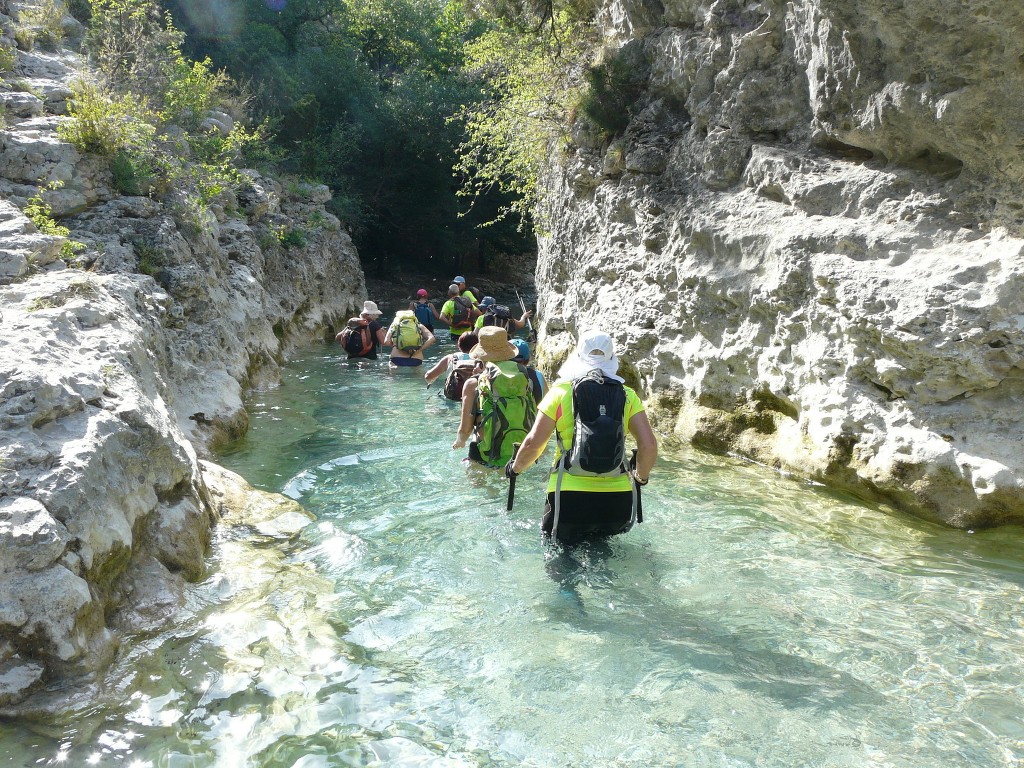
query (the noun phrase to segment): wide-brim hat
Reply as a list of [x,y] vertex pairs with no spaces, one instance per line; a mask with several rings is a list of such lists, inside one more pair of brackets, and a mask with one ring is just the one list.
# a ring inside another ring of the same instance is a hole
[[367,300],[364,303],[361,314],[376,316],[382,315],[383,313],[377,306],[375,302]]
[[607,334],[598,330],[589,330],[582,334],[574,351],[560,368],[557,377],[559,381],[576,379],[596,369],[601,371],[604,376],[619,382],[625,382],[617,373],[619,362],[615,352],[614,340]]
[[516,347],[510,343],[506,329],[499,326],[484,326],[478,332],[478,344],[471,349],[469,353],[471,358],[487,362],[499,362],[511,360],[519,354]]

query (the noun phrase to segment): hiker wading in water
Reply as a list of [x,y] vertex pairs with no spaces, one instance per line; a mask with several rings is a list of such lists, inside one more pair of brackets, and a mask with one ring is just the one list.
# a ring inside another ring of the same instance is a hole
[[536,414],[536,405],[525,367],[512,361],[519,351],[510,343],[505,328],[492,326],[481,329],[478,335],[479,342],[469,353],[472,359],[483,362],[483,369],[475,376],[467,380],[463,386],[460,428],[452,448],[457,450],[464,447],[472,434],[468,457],[487,466],[501,468],[512,456],[515,444],[521,442],[533,424]]
[[[541,532],[566,543],[576,543],[588,538],[609,536],[629,531],[638,519],[640,487],[646,484],[657,457],[657,441],[639,396],[617,375],[618,363],[612,338],[599,330],[582,333],[576,349],[558,372],[557,380],[540,403],[536,421],[515,457],[507,463],[505,471],[510,480],[525,470],[541,456],[552,434],[556,437],[555,462],[549,475]],[[625,456],[625,432],[632,436],[638,446],[634,465]]]

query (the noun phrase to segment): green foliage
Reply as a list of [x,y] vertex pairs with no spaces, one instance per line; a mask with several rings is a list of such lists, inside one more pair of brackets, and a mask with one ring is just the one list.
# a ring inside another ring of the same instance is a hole
[[115,188],[123,194],[136,196],[148,194],[157,179],[157,174],[153,158],[121,150],[111,158],[110,165]]
[[17,49],[9,46],[0,46],[0,73],[10,72],[16,63]]
[[522,223],[527,222],[539,203],[538,180],[546,155],[565,140],[571,107],[579,100],[582,63],[585,58],[588,27],[562,13],[557,19],[562,37],[542,35],[511,25],[496,25],[468,46],[470,65],[482,80],[487,98],[467,106],[458,115],[465,125],[466,137],[460,147],[456,169],[464,179],[461,194],[477,198],[495,188],[510,194],[510,202],[498,212],[498,220],[512,214]]
[[648,64],[641,47],[626,46],[611,58],[587,70],[588,89],[583,95],[580,102],[580,110],[609,136],[621,133],[628,125],[633,105],[642,91],[647,80]]
[[280,225],[274,228],[274,233],[280,245],[286,248],[290,248],[294,247],[299,248],[305,247],[307,243],[306,233],[300,228]]
[[72,94],[68,102],[68,115],[75,119],[61,123],[58,127],[58,135],[83,152],[92,153],[111,158],[122,152],[132,156],[143,156],[150,152],[155,134],[155,116],[145,105],[145,101],[131,94],[116,95],[93,83],[81,80],[72,83]]
[[108,157],[115,187],[125,195],[156,194],[173,196],[172,210],[186,228],[197,233],[206,229],[210,221],[207,207],[229,188],[239,185],[238,163],[273,163],[280,154],[271,146],[269,118],[252,129],[236,118],[229,133],[206,122],[212,110],[223,110],[232,97],[233,82],[224,71],[215,70],[209,57],[191,61],[180,49],[184,36],[154,0],[94,0],[86,45],[103,78],[98,82],[75,82],[69,105],[70,120],[58,127],[59,135],[82,151]]
[[206,113],[223,101],[230,81],[225,72],[214,72],[209,58],[199,61],[189,61],[177,50],[173,50],[169,61],[165,64],[166,90],[163,95],[163,109],[162,116],[165,121],[179,125],[187,130],[196,130],[200,125]]
[[65,240],[61,247],[61,258],[65,260],[72,259],[77,252],[85,248],[85,244],[70,239],[70,230],[66,227],[57,223],[52,214],[52,206],[42,197],[44,190],[56,190],[62,186],[62,182],[51,182],[50,184],[39,189],[35,195],[29,198],[24,209],[25,214],[41,233],[64,238]]
[[19,27],[14,32],[15,41],[18,49],[24,51],[31,51],[34,47],[36,35],[34,31],[27,27]]
[[91,0],[91,19],[85,42],[93,63],[113,88],[131,90],[144,95],[151,95],[164,91],[165,73],[173,64],[184,36],[164,16],[156,0]]
[[[237,23],[228,34],[223,29],[204,39],[205,28],[198,24],[188,32],[191,56],[210,57],[215,67],[223,67],[237,80],[253,82],[251,107],[274,119],[278,145],[287,151],[284,170],[329,185],[333,196],[327,207],[342,220],[366,258],[417,261],[432,257],[448,264],[487,249],[528,250],[526,238],[500,226],[481,232],[476,225],[492,218],[504,195],[495,189],[479,196],[473,209],[460,219],[461,200],[451,171],[464,136],[461,121],[448,119],[463,106],[481,99],[481,87],[464,73],[466,43],[487,28],[484,19],[468,17],[460,0],[290,0],[280,11],[271,11],[263,0],[226,0],[223,13]],[[194,18],[184,0],[171,4],[181,9],[177,17],[185,25]]]
[[160,252],[154,243],[142,238],[137,238],[132,240],[132,244],[138,263],[138,271],[143,274],[153,277],[161,265],[161,257]]
[[19,21],[24,25],[32,30],[34,39],[48,45],[56,45],[64,36],[62,22],[64,10],[63,0],[36,0],[34,4],[25,6],[21,12]]

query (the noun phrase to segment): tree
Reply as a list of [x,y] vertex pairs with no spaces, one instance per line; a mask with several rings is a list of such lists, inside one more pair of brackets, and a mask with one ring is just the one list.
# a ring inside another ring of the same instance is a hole
[[530,246],[527,234],[511,238],[505,229],[477,230],[479,223],[497,218],[499,208],[511,203],[498,188],[479,195],[466,216],[467,203],[459,198],[460,181],[452,175],[458,148],[466,138],[462,121],[451,117],[483,96],[479,82],[465,74],[466,46],[488,26],[485,20],[468,16],[456,0],[366,0],[359,2],[291,0],[276,12],[263,0],[226,0],[223,11],[233,19],[230,32],[203,24],[182,4],[173,7],[181,24],[188,25],[186,45],[195,58],[209,56],[215,67],[225,67],[236,79],[250,84],[252,107],[275,122],[278,144],[287,152],[285,169],[327,183],[333,191],[332,209],[347,223],[363,256],[379,264],[433,258],[448,263],[479,252],[481,239],[491,248],[523,250]]

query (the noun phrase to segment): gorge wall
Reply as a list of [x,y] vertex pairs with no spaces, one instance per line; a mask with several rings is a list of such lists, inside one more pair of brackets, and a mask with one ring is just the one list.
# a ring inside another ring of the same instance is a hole
[[615,334],[630,375],[651,403],[658,428],[710,450],[734,453],[958,527],[1024,522],[1024,453],[1021,433],[1024,396],[1024,173],[1024,5],[983,1],[757,0],[614,0],[601,8],[608,70],[629,116],[624,129],[580,117],[570,147],[552,160],[537,277],[543,354],[552,365],[566,353],[579,329],[595,324]]
[[[171,619],[184,600],[185,582],[203,577],[207,545],[222,502],[203,458],[216,444],[243,434],[247,421],[241,398],[245,389],[276,380],[279,366],[296,344],[333,336],[333,328],[359,309],[367,291],[357,253],[337,219],[325,210],[327,187],[277,181],[248,170],[235,191],[225,191],[212,206],[182,216],[182,200],[117,195],[106,164],[79,152],[56,136],[72,81],[83,65],[73,52],[20,49],[0,88],[6,120],[0,135],[0,607],[0,712],[9,714],[46,705],[49,688],[66,697],[65,680],[103,669],[124,634],[143,632]],[[84,249],[71,258],[60,256],[66,237],[42,233],[21,211],[39,193]],[[0,2],[0,46],[12,51],[18,4]],[[302,239],[281,237],[299,229]]]

